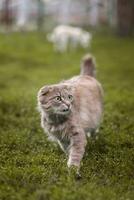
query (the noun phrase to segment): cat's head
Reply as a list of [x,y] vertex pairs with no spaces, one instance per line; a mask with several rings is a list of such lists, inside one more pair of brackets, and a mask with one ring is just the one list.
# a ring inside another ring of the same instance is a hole
[[38,104],[41,110],[42,110],[46,113],[50,115],[68,116],[71,113],[73,101],[73,97],[70,88],[66,85],[62,84],[60,85],[61,84],[57,85],[45,86],[40,89],[38,93]]

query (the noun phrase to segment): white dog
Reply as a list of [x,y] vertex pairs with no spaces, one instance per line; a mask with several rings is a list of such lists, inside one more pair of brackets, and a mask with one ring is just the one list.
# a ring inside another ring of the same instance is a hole
[[82,30],[81,28],[75,27],[64,25],[60,25],[55,28],[54,29],[52,33],[47,35],[47,39],[54,44],[54,49],[57,51],[63,52],[66,51],[69,45],[73,48],[80,46],[84,48],[90,47],[89,46],[91,42],[92,36],[92,35],[86,31]]

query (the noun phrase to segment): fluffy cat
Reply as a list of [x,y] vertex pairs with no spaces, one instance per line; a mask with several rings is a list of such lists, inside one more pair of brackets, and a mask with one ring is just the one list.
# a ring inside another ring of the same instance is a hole
[[86,55],[82,61],[81,67],[81,71],[80,75],[54,85],[48,85],[44,86],[39,90],[38,95],[38,104],[39,110],[41,114],[41,125],[44,130],[48,135],[53,140],[59,144],[63,151],[67,154],[68,158],[67,164],[69,168],[73,166],[78,169],[80,168],[80,163],[84,154],[86,143],[86,139],[89,134],[95,135],[100,123],[103,109],[102,103],[103,99],[103,94],[101,85],[95,78],[95,61],[92,55]]

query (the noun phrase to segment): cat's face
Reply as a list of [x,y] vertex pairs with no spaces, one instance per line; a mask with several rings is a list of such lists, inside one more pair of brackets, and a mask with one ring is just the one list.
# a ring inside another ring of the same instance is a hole
[[38,102],[40,107],[47,113],[51,115],[55,114],[56,115],[66,116],[70,114],[71,112],[73,101],[73,97],[70,90],[67,86],[61,86],[55,85],[57,86],[46,86],[40,89],[39,93],[38,94]]

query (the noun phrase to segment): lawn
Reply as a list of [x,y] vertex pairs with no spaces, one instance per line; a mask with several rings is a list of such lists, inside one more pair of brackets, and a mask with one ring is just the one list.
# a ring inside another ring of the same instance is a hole
[[82,179],[76,180],[69,177],[66,165],[66,160],[65,156],[60,149],[48,141],[40,126],[40,117],[36,107],[37,103],[36,97],[38,89],[45,84],[51,84],[70,77],[79,73],[80,58],[88,51],[80,49],[63,54],[53,52],[52,45],[45,40],[45,35],[34,33],[17,33],[10,35],[0,35],[0,200],[96,200],[132,200],[134,196],[134,105],[134,39],[130,38],[125,39],[116,37],[109,34],[96,34],[94,35],[91,49],[96,58],[98,64],[97,71],[97,76],[103,86],[105,92],[104,101],[105,108],[103,120],[101,126],[99,139],[95,142],[89,139],[81,169]]

